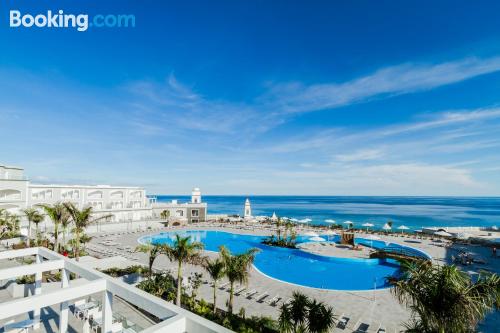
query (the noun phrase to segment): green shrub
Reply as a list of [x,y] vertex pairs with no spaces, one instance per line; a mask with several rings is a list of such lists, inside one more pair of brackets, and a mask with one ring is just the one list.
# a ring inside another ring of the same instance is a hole
[[31,284],[35,283],[35,276],[33,275],[24,275],[24,276],[17,278],[16,281],[17,284]]
[[[276,321],[269,317],[263,316],[253,316],[249,318],[245,318],[245,311],[242,307],[239,314],[230,314],[220,310],[214,315],[212,304],[208,303],[204,300],[196,300],[195,296],[182,293],[181,298],[183,307],[196,314],[236,332],[249,333],[278,333],[278,326]],[[152,278],[140,282],[137,287],[142,290],[168,301],[174,302],[176,298],[176,281],[170,274],[155,274]],[[192,282],[196,283],[196,276]]]
[[147,276],[150,270],[146,267],[141,265],[133,265],[125,268],[117,268],[115,267],[107,269],[100,271],[102,272],[113,277],[120,277],[126,275],[134,274],[138,274],[142,276]]
[[167,274],[155,274],[152,279],[147,279],[139,283],[137,286],[140,289],[168,301],[174,301],[176,297],[176,286],[175,279],[171,276]]

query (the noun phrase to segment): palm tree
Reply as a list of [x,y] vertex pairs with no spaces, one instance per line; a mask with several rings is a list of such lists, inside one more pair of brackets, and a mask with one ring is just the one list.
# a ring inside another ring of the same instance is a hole
[[205,269],[213,280],[213,313],[216,314],[217,307],[216,306],[216,296],[217,282],[224,277],[225,273],[224,264],[223,260],[220,258],[218,258],[214,260],[207,260],[205,263],[204,267]]
[[166,210],[164,210],[160,213],[160,217],[165,220],[167,220],[170,215],[170,211]]
[[281,238],[281,230],[282,222],[280,217],[278,217],[276,222],[277,232],[277,241],[279,242]]
[[44,218],[37,209],[33,208],[27,208],[23,210],[23,211],[25,215],[28,220],[28,235],[27,244],[28,248],[30,246],[31,232],[31,223],[35,223],[37,227],[37,240],[38,238],[38,223],[39,223],[44,220],[42,219]]
[[93,237],[89,236],[86,234],[82,234],[80,237],[80,242],[83,246],[83,249],[85,252],[86,248],[86,244],[90,242],[91,241]]
[[439,333],[451,332],[464,333],[473,331],[476,326],[493,308],[500,301],[500,277],[495,274],[480,274],[476,282],[472,281],[469,275],[459,270],[454,266],[446,266],[434,265],[429,262],[402,262],[403,273],[401,279],[391,281],[394,286],[392,292],[401,304],[406,305],[412,312],[412,321],[407,324],[408,332]]
[[254,261],[256,253],[260,250],[255,248],[249,249],[247,252],[236,255],[232,255],[230,251],[224,246],[220,246],[220,251],[221,257],[224,263],[225,270],[225,274],[230,282],[230,297],[228,303],[228,312],[232,313],[233,308],[234,290],[234,283],[239,282],[240,284],[248,282],[249,274],[249,270]]
[[280,331],[284,333],[291,333],[304,332],[306,329],[306,324],[308,312],[308,307],[310,302],[309,298],[305,295],[301,293],[297,292],[293,292],[292,296],[292,300],[286,304],[282,305],[280,310],[279,323]]
[[283,304],[280,309],[280,314],[278,322],[280,332],[285,333],[297,333],[301,332],[318,333],[327,333],[334,325],[335,321],[333,312],[333,308],[315,300],[311,300],[304,294],[295,291],[292,296],[292,300],[286,304]]
[[284,223],[284,233],[283,237],[285,241],[288,241],[288,235],[290,231],[292,231],[293,224],[289,221],[291,220],[286,220]]
[[76,260],[79,261],[80,253],[80,239],[85,230],[88,225],[95,223],[101,220],[106,219],[113,215],[105,215],[97,218],[93,217],[93,207],[86,207],[81,210],[76,207],[73,203],[69,202],[63,204],[66,209],[71,217],[72,220],[75,225],[74,232],[75,236],[75,240],[73,250]]
[[[65,218],[61,220],[62,231],[63,243],[62,245],[65,250],[66,248],[67,243],[66,241],[66,237],[69,225],[70,226],[72,222],[69,213],[67,213]],[[63,205],[64,207],[64,204]]]
[[39,223],[40,223],[44,220],[44,216],[41,214],[38,215],[40,216],[36,216],[36,218],[32,221],[35,225],[36,239],[36,245],[39,246],[40,244],[40,240]]
[[283,224],[284,228],[283,233],[283,238],[285,242],[287,241],[289,228],[288,224],[289,223],[285,221]]
[[18,234],[19,230],[19,222],[20,222],[19,218],[16,214],[12,214],[5,210],[0,208],[0,239],[3,239],[5,237],[11,237]]
[[149,260],[148,264],[149,270],[149,279],[153,278],[152,277],[152,271],[154,262],[156,258],[160,255],[162,251],[162,247],[160,245],[148,243],[146,244],[142,244],[136,247],[135,251],[142,252],[148,254]]
[[181,299],[182,277],[182,263],[194,263],[201,259],[201,254],[200,252],[203,248],[203,244],[199,242],[190,242],[190,237],[182,237],[176,233],[176,238],[172,246],[167,244],[163,245],[162,249],[163,251],[171,261],[178,261],[177,282],[177,289],[176,304],[181,307]]
[[56,251],[59,251],[59,245],[58,241],[59,231],[59,226],[62,225],[67,224],[70,218],[68,212],[62,203],[56,203],[53,205],[47,205],[45,204],[39,205],[44,211],[47,216],[51,219],[54,225],[54,247]]
[[307,328],[310,333],[324,333],[329,332],[335,323],[335,317],[333,312],[333,308],[315,300],[311,300],[313,301],[309,302],[307,318]]

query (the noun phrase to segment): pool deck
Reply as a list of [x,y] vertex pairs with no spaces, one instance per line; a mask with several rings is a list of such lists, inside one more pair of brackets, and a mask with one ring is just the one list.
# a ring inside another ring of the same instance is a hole
[[[344,316],[348,317],[349,321],[345,330],[337,328],[331,332],[351,332],[356,330],[361,323],[369,325],[368,332],[377,332],[379,326],[385,327],[388,332],[398,332],[403,329],[403,323],[409,319],[409,312],[395,300],[389,289],[370,291],[347,291],[316,289],[291,284],[268,277],[252,268],[247,291],[255,289],[257,293],[251,298],[245,297],[244,292],[240,295],[235,297],[234,311],[238,312],[243,306],[247,316],[254,315],[264,315],[277,318],[281,302],[291,297],[293,291],[299,291],[311,297],[324,302],[334,307],[335,314],[339,317]],[[466,245],[447,247],[442,243],[427,239],[419,239],[397,235],[379,235],[383,240],[417,248],[427,253],[433,257],[433,261],[439,264],[450,263],[451,255],[457,255],[463,248],[486,261],[486,264],[475,264],[464,267],[465,271],[477,271],[483,268],[500,274],[500,259],[491,257],[490,250],[480,246]],[[207,230],[224,231],[241,234],[264,235],[270,235],[272,230],[237,225],[211,226],[203,223],[186,227],[169,228],[162,231],[189,230]],[[310,243],[304,245],[309,252],[326,255],[355,258],[367,258],[370,249],[364,248],[361,252],[338,246],[325,246]],[[124,245],[135,247],[138,243],[139,238],[153,232],[121,233],[115,240]],[[489,316],[485,323],[479,327],[481,332],[493,332],[495,327],[500,326],[500,316],[498,312]],[[176,264],[171,262],[164,256],[160,256],[155,262],[154,268],[161,270],[168,270],[175,271]],[[207,284],[202,284],[198,292],[198,297],[212,303],[213,289]],[[208,274],[198,266],[186,265],[184,269],[184,277],[196,272],[203,274],[203,279],[210,280]],[[218,306],[223,309],[229,297],[227,288],[217,290]],[[147,255],[142,253],[133,254],[140,260],[130,262],[131,265],[139,263],[147,264]],[[282,299],[277,306],[272,306],[266,302],[277,295]],[[102,238],[96,236],[91,242],[98,247]],[[266,293],[269,295],[261,302],[257,302],[255,298]],[[205,252],[209,257],[216,257],[217,253]],[[359,238],[367,235],[362,233],[355,233]],[[307,228],[301,228],[300,233],[306,232]]]

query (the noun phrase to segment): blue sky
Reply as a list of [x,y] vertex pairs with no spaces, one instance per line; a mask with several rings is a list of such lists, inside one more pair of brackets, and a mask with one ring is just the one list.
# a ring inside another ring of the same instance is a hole
[[[32,181],[53,182],[142,185],[151,193],[182,194],[199,185],[206,194],[431,195],[500,195],[500,28],[498,24],[499,2],[481,1],[481,7],[469,1],[147,1],[12,1],[0,5],[0,163],[23,166]],[[72,29],[8,28],[8,16],[11,9],[33,14],[62,9],[67,13],[110,14],[135,14],[136,28],[92,28],[82,33]]]

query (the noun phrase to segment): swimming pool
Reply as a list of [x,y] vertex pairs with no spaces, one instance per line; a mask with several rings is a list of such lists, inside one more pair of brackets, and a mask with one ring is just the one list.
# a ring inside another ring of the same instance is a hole
[[[313,288],[340,290],[369,290],[385,288],[389,287],[385,279],[390,276],[396,276],[399,272],[399,265],[395,260],[344,258],[330,257],[312,254],[298,249],[292,249],[269,246],[260,243],[265,236],[246,235],[219,231],[210,231],[194,230],[188,231],[165,232],[140,238],[138,242],[150,242],[154,244],[172,244],[176,233],[184,237],[190,236],[192,241],[202,242],[205,246],[205,250],[212,251],[217,251],[222,244],[235,253],[240,253],[252,248],[257,248],[261,251],[256,255],[254,267],[264,275],[285,282]],[[373,241],[357,238],[356,242],[361,243],[378,248],[386,246],[385,242],[379,241]],[[309,241],[309,237],[300,236],[296,239],[298,243]],[[338,241],[338,236],[329,238],[333,241]],[[389,244],[393,247],[397,244]]]

